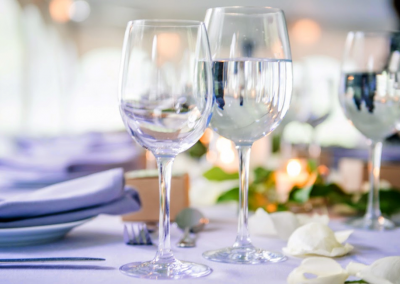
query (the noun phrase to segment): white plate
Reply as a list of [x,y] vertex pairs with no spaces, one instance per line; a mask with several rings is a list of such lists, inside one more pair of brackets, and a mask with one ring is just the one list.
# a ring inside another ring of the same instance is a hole
[[93,218],[89,218],[77,221],[66,223],[49,225],[28,227],[18,228],[12,228],[0,229],[0,247],[8,246],[6,247],[15,246],[22,246],[33,245],[51,242],[60,239],[66,235],[70,230],[92,219]]

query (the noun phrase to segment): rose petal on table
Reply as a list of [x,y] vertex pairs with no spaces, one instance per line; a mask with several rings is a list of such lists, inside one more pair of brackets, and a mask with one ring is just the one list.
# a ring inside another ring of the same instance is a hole
[[371,284],[400,284],[400,256],[393,256],[389,257],[386,257],[379,259],[369,266],[363,264],[351,262],[346,268],[350,275],[353,275],[362,279],[366,281]]
[[327,225],[329,222],[329,218],[327,215],[323,215],[315,214],[311,216],[307,214],[295,214],[289,211],[276,212],[271,214],[267,213],[262,207],[256,210],[254,215],[249,218],[249,231],[252,235],[269,236],[273,236],[278,235],[282,239],[287,240],[290,236],[296,229],[302,225],[309,223],[314,222],[322,223]]
[[340,231],[334,232],[335,237],[338,242],[342,244],[347,240],[354,231],[352,230],[342,230],[344,231]]
[[[303,260],[300,266],[294,269],[289,275],[287,279],[287,284],[343,284],[346,279],[347,279],[348,275],[347,271],[342,268],[337,262],[329,258],[321,257],[310,257]],[[309,277],[312,275],[314,277]]]
[[260,208],[258,208],[253,216],[249,217],[248,224],[248,226],[250,234],[255,235],[266,236],[277,235],[277,232],[273,221],[270,215],[264,209]]
[[329,224],[329,216],[326,214],[316,214],[316,213],[310,216],[309,214],[296,214],[296,216],[298,220],[300,225],[304,225],[308,223],[315,222],[321,223],[327,225]]
[[347,265],[346,269],[349,274],[354,276],[359,272],[369,267],[369,266],[364,264],[352,262],[351,262]]
[[287,247],[282,248],[285,254],[296,256],[317,255],[335,257],[345,255],[354,248],[351,245],[347,243],[343,245],[337,240],[333,231],[326,225],[314,222],[302,226],[295,230],[288,240]]
[[296,216],[296,215],[289,211],[281,211],[283,212],[278,212],[271,214],[270,215],[271,218],[273,222],[278,236],[284,240],[288,240],[290,236],[300,225],[300,224]]

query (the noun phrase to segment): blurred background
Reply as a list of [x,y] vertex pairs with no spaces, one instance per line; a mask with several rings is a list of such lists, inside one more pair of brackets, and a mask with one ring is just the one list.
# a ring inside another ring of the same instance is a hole
[[36,136],[51,136],[82,133],[89,131],[114,131],[123,129],[117,106],[117,90],[122,41],[126,24],[130,20],[148,18],[167,18],[203,20],[207,8],[230,5],[246,5],[251,6],[264,5],[281,8],[285,11],[289,30],[293,58],[295,65],[294,94],[300,97],[305,92],[321,98],[320,92],[326,92],[325,101],[316,103],[322,108],[316,116],[327,116],[316,126],[307,123],[313,110],[304,110],[301,105],[293,105],[293,111],[287,115],[286,121],[277,133],[282,133],[287,140],[294,143],[311,142],[313,129],[316,128],[316,140],[324,146],[334,145],[352,147],[363,144],[361,136],[348,124],[341,123],[345,120],[338,108],[337,91],[340,61],[346,35],[349,30],[392,30],[397,28],[397,17],[391,0],[340,0],[334,1],[322,0],[279,0],[261,1],[257,0],[239,1],[206,0],[202,1],[160,0],[0,0],[0,132],[2,137],[19,135]]
[[[252,159],[253,164],[266,165],[271,168],[280,168],[280,163],[274,163],[273,152],[286,159],[297,158],[303,155],[321,158],[321,164],[333,169],[340,167],[339,158],[354,157],[365,161],[367,156],[365,138],[347,122],[339,106],[338,97],[341,58],[347,33],[351,30],[396,30],[399,25],[394,1],[390,0],[296,0],[245,0],[205,0],[201,1],[169,0],[0,0],[0,157],[8,156],[17,143],[21,149],[21,137],[39,139],[51,139],[57,137],[71,137],[88,133],[104,133],[125,131],[118,109],[117,93],[120,61],[123,38],[127,21],[148,18],[161,18],[203,20],[208,7],[243,5],[250,6],[269,6],[283,9],[286,14],[294,66],[294,83],[292,104],[283,122],[273,134],[255,145],[253,152],[258,153]],[[192,151],[191,156],[199,158],[206,152],[207,161],[228,171],[237,171],[237,156],[231,143],[208,131]],[[349,161],[342,166],[342,185],[346,179],[345,172],[353,180],[356,173],[358,182],[351,187],[359,189],[363,172],[366,180],[366,164]],[[388,160],[384,150],[383,160],[398,161],[397,148],[398,135],[394,135],[387,143],[393,143]],[[212,202],[223,189],[218,189],[205,203]],[[202,196],[204,191],[201,184],[193,196]],[[147,154],[147,168],[154,167],[151,156]],[[392,184],[400,186],[400,182],[396,175],[396,179],[388,178]],[[136,156],[133,152],[129,156],[121,152],[119,156],[131,159]],[[92,142],[98,140],[98,136],[92,136],[87,143],[94,147]],[[391,167],[392,171],[396,172],[399,167]],[[144,167],[136,165],[125,169]],[[99,159],[97,153],[90,158]],[[74,141],[67,146],[73,149]],[[116,160],[113,166],[123,162]],[[40,151],[49,146],[44,144]],[[331,149],[343,149],[338,152]]]

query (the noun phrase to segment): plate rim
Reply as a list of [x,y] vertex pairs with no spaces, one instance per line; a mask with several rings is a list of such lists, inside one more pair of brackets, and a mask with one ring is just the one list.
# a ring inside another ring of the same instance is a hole
[[14,232],[19,232],[35,230],[50,229],[55,229],[59,227],[63,227],[76,226],[80,224],[82,224],[89,221],[98,216],[88,217],[90,218],[81,219],[76,221],[72,221],[70,222],[53,224],[36,226],[23,227],[7,228],[0,228],[0,235],[1,233]]

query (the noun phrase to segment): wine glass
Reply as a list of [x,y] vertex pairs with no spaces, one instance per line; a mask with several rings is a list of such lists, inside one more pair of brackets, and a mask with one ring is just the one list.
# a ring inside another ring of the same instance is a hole
[[128,22],[123,47],[119,89],[119,102],[121,115],[128,131],[141,146],[151,151],[156,158],[159,172],[160,207],[159,228],[159,239],[158,250],[153,260],[144,262],[135,262],[124,265],[120,268],[122,272],[134,277],[153,279],[176,279],[201,277],[210,274],[212,270],[206,265],[177,260],[172,254],[170,242],[170,192],[172,164],[176,155],[188,149],[198,141],[207,127],[211,117],[214,98],[212,88],[212,65],[207,34],[204,23],[193,21],[155,20],[138,20]]
[[400,119],[400,89],[399,82],[400,60],[400,34],[388,32],[372,33],[358,31],[348,33],[342,65],[340,92],[340,101],[345,114],[351,123],[367,138],[370,149],[368,166],[370,187],[367,209],[365,216],[360,219],[355,219],[351,223],[354,227],[372,230],[381,230],[394,228],[394,223],[381,215],[379,201],[379,180],[382,146],[382,142],[386,137],[395,132],[396,120]]
[[213,69],[214,91],[216,98],[211,126],[217,133],[234,142],[239,153],[239,169],[240,183],[238,232],[234,246],[202,253],[205,258],[214,261],[230,263],[253,264],[268,262],[278,262],[287,259],[282,254],[270,252],[252,245],[248,231],[248,184],[250,151],[253,142],[267,135],[277,127],[289,108],[292,89],[292,63],[289,42],[284,14],[281,10],[267,7],[225,7],[208,9],[205,21],[209,35],[211,52],[213,59]]
[[293,87],[293,93],[290,110],[286,116],[284,121],[290,116],[296,120],[309,125],[312,127],[312,134],[308,149],[309,157],[318,160],[321,152],[321,148],[317,141],[316,132],[316,128],[326,120],[331,113],[333,106],[335,75],[336,71],[339,67],[336,60],[325,56],[310,56],[303,59],[301,62],[294,66],[294,75],[296,76]]

